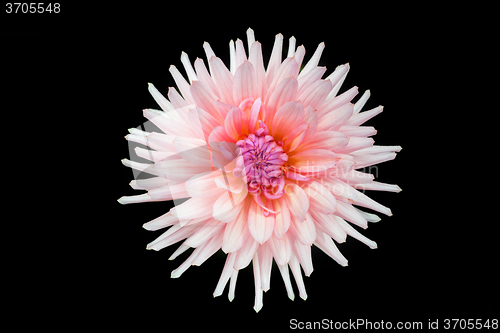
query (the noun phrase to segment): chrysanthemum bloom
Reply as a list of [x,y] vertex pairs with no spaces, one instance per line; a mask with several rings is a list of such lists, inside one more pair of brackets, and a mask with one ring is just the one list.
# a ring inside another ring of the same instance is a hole
[[375,164],[394,159],[401,146],[374,146],[375,128],[360,125],[382,111],[382,106],[360,113],[370,94],[368,90],[352,105],[351,100],[358,94],[357,86],[337,95],[349,69],[349,64],[342,65],[323,80],[326,67],[317,67],[325,44],[321,43],[301,71],[306,48],[295,46],[295,37],[290,37],[287,58],[282,62],[283,36],[278,33],[266,71],[260,45],[255,39],[251,28],[247,32],[248,56],[241,40],[230,41],[230,69],[216,56],[208,43],[203,45],[208,60],[209,70],[201,59],[196,59],[193,68],[186,53],[180,57],[190,82],[188,83],[174,65],[169,68],[179,91],[169,88],[167,101],[151,83],[148,89],[163,111],[145,109],[143,115],[165,133],[131,129],[126,139],[149,146],[152,150],[136,148],[136,154],[153,162],[148,164],[123,159],[125,165],[153,175],[153,178],[132,180],[131,186],[148,193],[119,198],[121,204],[189,198],[163,215],[143,226],[149,230],[171,227],[146,248],[157,250],[185,240],[169,259],[174,258],[190,248],[194,248],[188,259],[172,272],[171,277],[177,278],[192,265],[199,265],[221,248],[228,255],[214,294],[219,297],[230,279],[229,300],[233,300],[238,272],[252,262],[255,284],[255,311],[261,310],[263,293],[270,288],[270,277],[273,258],[279,268],[290,299],[295,299],[288,268],[292,271],[301,298],[307,298],[300,267],[308,277],[312,272],[311,246],[315,245],[344,267],[348,260],[339,252],[333,240],[342,244],[348,234],[375,249],[377,244],[359,233],[350,223],[367,229],[367,222],[378,222],[380,217],[355,207],[365,207],[390,216],[391,210],[364,195],[363,190],[400,191],[399,186],[376,182],[373,175],[358,170]]

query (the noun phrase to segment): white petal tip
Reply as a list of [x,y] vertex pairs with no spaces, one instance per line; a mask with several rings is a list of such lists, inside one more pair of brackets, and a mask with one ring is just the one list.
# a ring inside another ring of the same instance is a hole
[[288,294],[288,298],[292,301],[294,301],[295,297],[294,294]]
[[256,305],[253,307],[256,313],[258,313],[262,308],[262,304],[258,304],[260,305]]
[[304,294],[300,294],[300,299],[301,297],[304,301],[307,300],[307,296],[308,298],[307,294],[303,293]]

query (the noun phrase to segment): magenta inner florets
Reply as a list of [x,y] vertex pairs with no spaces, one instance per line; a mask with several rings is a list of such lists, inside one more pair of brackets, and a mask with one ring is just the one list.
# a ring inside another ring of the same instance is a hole
[[248,186],[248,191],[253,194],[258,194],[261,190],[266,199],[276,199],[282,196],[284,192],[286,167],[285,164],[288,159],[288,155],[284,151],[283,146],[283,142],[275,140],[269,133],[267,126],[260,120],[261,128],[255,131],[255,134],[249,134],[247,138],[238,141],[237,144],[240,148],[244,163],[244,169],[243,174],[246,175],[246,179]]

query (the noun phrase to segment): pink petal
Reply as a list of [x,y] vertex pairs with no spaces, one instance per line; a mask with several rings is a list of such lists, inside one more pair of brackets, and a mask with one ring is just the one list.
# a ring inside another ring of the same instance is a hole
[[298,94],[300,95],[312,84],[317,81],[321,79],[327,68],[325,67],[316,67],[309,72],[303,76],[302,75],[298,81],[299,87]]
[[318,46],[310,60],[308,62],[302,70],[299,76],[300,77],[302,77],[318,65],[321,55],[325,47],[324,41],[318,45]]
[[336,131],[342,127],[342,126],[347,124],[349,119],[352,115],[353,109],[353,104],[348,104],[343,106],[327,114],[318,118],[319,121],[317,131],[325,131],[327,130]]
[[270,59],[267,67],[266,74],[267,85],[269,86],[273,80],[281,64],[282,54],[282,50],[283,38],[282,34],[278,34],[275,38],[275,42],[272,51]]
[[355,86],[342,94],[330,100],[322,106],[321,110],[321,114],[327,114],[331,112],[334,110],[339,108],[349,103],[358,93],[358,87]]
[[317,231],[317,236],[316,240],[315,245],[328,255],[338,263],[343,266],[347,266],[348,262],[346,258],[340,252],[337,247],[329,236],[320,231]]
[[267,241],[272,234],[274,229],[274,214],[270,214],[267,216],[265,216],[260,206],[254,200],[251,205],[249,210],[248,217],[248,228],[251,235],[260,245]]
[[289,236],[285,235],[282,239],[278,239],[273,235],[266,244],[268,244],[268,247],[274,257],[277,264],[280,265],[286,265],[290,259],[292,253],[290,241]]
[[259,244],[249,233],[243,243],[243,246],[237,251],[237,255],[234,266],[234,269],[239,270],[243,269],[249,265],[257,250]]
[[204,64],[203,60],[199,58],[198,57],[194,63],[194,65],[196,72],[196,73],[200,82],[204,83],[217,98],[221,98],[218,94],[218,90],[215,84],[214,80],[213,80]]
[[173,78],[185,101],[189,104],[193,104],[195,103],[191,95],[190,90],[190,86],[189,84],[174,65],[171,65],[169,69],[170,72]]
[[249,61],[253,66],[255,70],[256,76],[256,83],[257,95],[261,97],[263,101],[266,99],[267,89],[267,83],[265,69],[264,67],[261,46],[260,42],[254,42],[250,48],[249,57]]
[[247,190],[245,186],[241,192],[236,194],[228,191],[224,191],[220,196],[214,203],[213,208],[213,217],[223,222],[231,222],[237,217],[244,205],[244,201],[247,196]]
[[354,159],[356,163],[355,168],[356,169],[364,168],[365,167],[372,165],[381,163],[387,161],[392,160],[396,157],[396,153],[390,153],[383,153],[354,156]]
[[174,108],[172,104],[155,88],[153,84],[149,83],[148,84],[148,90],[159,106],[160,106],[163,111],[168,112],[174,110]]
[[334,213],[336,210],[336,200],[334,195],[330,192],[329,188],[317,182],[313,181],[314,182],[309,183],[305,189],[305,191],[309,198],[310,207],[311,209],[325,214]]
[[150,231],[155,231],[165,227],[170,226],[179,222],[177,217],[173,216],[169,211],[168,213],[164,214],[161,216],[152,220],[152,221],[143,224],[143,228]]
[[216,297],[221,295],[226,285],[234,270],[233,267],[236,256],[234,253],[229,253],[227,256],[225,264],[221,275],[215,290],[212,297]]
[[213,237],[216,233],[224,231],[225,225],[219,221],[212,219],[207,219],[207,220],[199,224],[199,226],[196,230],[196,232],[184,241],[183,245],[195,248],[203,244]]
[[184,159],[197,166],[207,167],[211,167],[211,160],[209,151],[208,146],[205,141],[199,139],[184,137],[177,137],[173,142],[175,146],[177,153]]
[[248,98],[256,98],[258,93],[257,92],[257,81],[255,71],[251,63],[245,60],[237,69],[234,77],[233,86],[233,101],[238,105],[244,100]]
[[233,94],[233,76],[224,64],[221,59],[212,56],[209,60],[212,76],[214,78],[222,102],[234,105]]
[[169,181],[182,182],[186,181],[193,176],[197,175],[201,173],[206,172],[211,170],[211,166],[202,166],[193,164],[184,159],[168,159],[156,162],[152,168],[157,174],[157,175],[166,179]]
[[337,210],[334,215],[340,216],[339,217],[359,226],[364,229],[368,228],[367,224],[367,220],[361,216],[351,204],[345,203],[339,200],[338,202],[337,200]]
[[375,135],[377,132],[374,127],[370,126],[352,126],[344,125],[338,130],[341,132],[350,137],[366,137]]
[[318,132],[306,142],[301,144],[295,151],[298,153],[299,152],[315,149],[323,149],[330,150],[336,152],[340,149],[344,148],[348,143],[348,139],[344,133],[333,131],[327,131],[325,132]]
[[315,135],[317,127],[318,122],[317,113],[315,110],[310,107],[306,107],[304,110],[305,115],[303,121],[306,124],[308,124],[308,128],[305,133],[302,142],[306,142],[310,140]]
[[208,141],[209,143],[212,148],[217,147],[220,143],[225,142],[230,142],[235,143],[236,141],[229,136],[226,131],[224,127],[220,126],[216,126],[212,131],[209,136]]
[[346,232],[339,225],[335,223],[336,219],[341,219],[333,214],[325,214],[314,211],[310,211],[311,216],[314,220],[316,229],[326,234],[330,237],[334,239],[336,242],[341,243],[345,242],[346,238]]
[[337,155],[332,152],[328,150],[322,149],[313,149],[298,153],[290,157],[289,156],[288,164],[294,168],[297,171],[301,173],[314,173],[323,172],[330,168],[334,167],[340,159]]
[[277,111],[274,117],[272,124],[272,128],[271,132],[275,140],[279,141],[285,135],[296,127],[301,124],[304,117],[304,110],[301,102],[296,101],[292,101],[285,104]]
[[184,228],[177,224],[168,229],[168,230],[152,242],[147,245],[147,249],[152,249],[158,251],[192,235],[196,230],[196,228],[189,228],[191,227]]
[[359,137],[351,137],[348,143],[345,147],[337,149],[336,152],[344,154],[347,154],[352,153],[361,149],[363,149],[368,148],[373,146],[374,142],[373,138]]
[[201,108],[207,112],[221,123],[223,122],[223,118],[218,110],[215,105],[215,101],[218,99],[203,82],[199,81],[194,81],[191,86],[191,93],[194,100],[197,106]]
[[292,248],[295,255],[301,265],[305,275],[309,277],[310,275],[313,271],[313,267],[311,255],[311,245],[313,244],[307,245],[303,244],[296,239],[295,238],[292,242]]
[[247,220],[248,216],[248,211],[251,201],[247,200],[246,204],[243,207],[235,220],[227,224],[225,229],[223,238],[222,249],[225,253],[229,253],[237,251],[243,246],[248,234]]
[[289,262],[290,269],[291,269],[295,280],[299,291],[299,296],[304,300],[308,299],[307,298],[307,294],[305,288],[304,282],[303,281],[299,263],[299,262],[294,254],[292,256]]
[[316,237],[316,229],[314,225],[314,220],[308,212],[304,221],[300,220],[293,216],[292,216],[291,220],[290,229],[291,234],[301,243],[305,245],[311,245],[315,241]]
[[192,265],[200,266],[204,262],[221,248],[222,242],[223,232],[218,233],[207,242],[199,247],[193,252],[197,253],[192,263]]
[[283,281],[284,281],[287,293],[287,295],[293,302],[294,298],[294,294],[290,279],[289,273],[288,264],[284,264],[286,265],[278,265]]
[[257,251],[259,259],[259,267],[261,278],[261,289],[265,292],[270,289],[270,282],[272,263],[273,258],[271,250],[268,244],[270,242],[267,242],[261,245],[260,245]]
[[383,106],[379,106],[375,108],[368,111],[365,111],[352,116],[345,124],[345,125],[354,126],[360,125],[378,114],[383,111]]
[[285,104],[292,101],[296,101],[298,85],[296,78],[291,77],[282,80],[271,94],[268,102],[266,105],[266,116],[265,120],[266,124],[271,125],[276,112],[280,108]]
[[280,213],[276,214],[274,228],[274,237],[281,240],[284,236],[288,229],[290,225],[290,213],[288,209],[287,204],[283,197],[273,201],[274,210]]
[[263,292],[261,283],[261,279],[260,266],[258,253],[256,252],[253,258],[253,271],[254,275],[255,291],[255,296],[254,309],[257,313],[258,312],[260,311],[263,305]]
[[323,104],[332,88],[331,82],[328,80],[318,80],[305,90],[298,98],[302,102],[305,107],[309,106],[315,109],[319,109]]
[[309,208],[309,199],[307,195],[303,189],[297,185],[287,180],[284,190],[284,197],[286,201],[291,216],[294,216],[301,221],[304,221],[306,218],[306,213]]
[[360,233],[350,225],[340,218],[336,223],[338,223],[346,232],[346,233],[362,242],[367,245],[372,249],[378,248],[377,247],[377,243],[369,239]]
[[248,134],[248,119],[245,113],[241,111],[238,107],[233,107],[228,113],[225,119],[225,129],[227,133],[230,137],[236,141],[241,140],[242,136]]

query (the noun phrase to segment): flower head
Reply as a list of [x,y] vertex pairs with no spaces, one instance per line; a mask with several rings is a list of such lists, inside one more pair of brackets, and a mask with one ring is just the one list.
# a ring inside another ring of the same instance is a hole
[[221,248],[228,255],[213,296],[220,296],[230,279],[229,300],[233,300],[238,271],[252,263],[255,282],[255,311],[261,310],[263,292],[269,289],[272,260],[276,262],[284,281],[289,298],[294,299],[289,273],[290,268],[297,284],[301,298],[307,298],[300,267],[308,277],[312,272],[311,245],[315,245],[341,265],[347,266],[347,260],[339,251],[334,242],[343,243],[348,234],[375,249],[377,244],[360,234],[350,223],[366,229],[367,223],[381,220],[377,215],[359,210],[356,205],[392,216],[390,209],[372,200],[360,190],[400,191],[399,186],[375,182],[372,174],[357,170],[395,158],[401,146],[374,146],[371,136],[377,134],[373,127],[360,125],[382,111],[382,106],[360,113],[371,93],[367,90],[354,105],[350,101],[358,94],[357,86],[337,95],[349,69],[349,64],[339,66],[323,80],[326,67],[317,67],[325,45],[321,43],[301,71],[305,50],[303,46],[295,48],[295,37],[290,38],[287,58],[282,62],[283,35],[277,35],[268,66],[264,68],[260,44],[248,29],[248,55],[242,41],[230,42],[230,69],[216,56],[208,43],[203,44],[209,65],[208,70],[202,59],[196,59],[193,67],[184,51],[180,57],[190,83],[171,65],[170,70],[179,91],[169,88],[167,100],[151,83],[148,89],[163,111],[144,109],[144,116],[164,133],[131,129],[127,139],[147,146],[152,149],[135,148],[135,154],[152,162],[148,164],[123,159],[125,165],[153,176],[149,178],[132,180],[131,187],[148,192],[138,195],[119,198],[121,204],[141,202],[184,199],[164,215],[143,225],[148,231],[168,227],[167,231],[148,245],[148,249],[159,250],[183,240],[171,259],[189,249],[194,248],[188,259],[171,273],[173,278],[178,277],[192,265],[199,265]]

